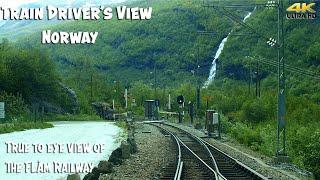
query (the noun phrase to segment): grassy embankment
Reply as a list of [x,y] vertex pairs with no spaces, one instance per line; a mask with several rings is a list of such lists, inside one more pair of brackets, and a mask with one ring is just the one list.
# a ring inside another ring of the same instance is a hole
[[12,132],[19,131],[23,131],[29,129],[41,129],[50,128],[54,126],[50,123],[44,122],[39,123],[31,122],[16,122],[14,123],[8,123],[0,124],[0,134],[10,133]]
[[67,115],[49,115],[45,116],[42,120],[34,122],[35,121],[29,121],[21,120],[14,122],[7,122],[0,124],[0,134],[11,133],[11,132],[22,131],[32,129],[41,129],[52,128],[53,124],[49,122],[60,121],[100,121],[102,120],[99,116],[95,115],[80,114],[74,115],[69,115],[71,114]]

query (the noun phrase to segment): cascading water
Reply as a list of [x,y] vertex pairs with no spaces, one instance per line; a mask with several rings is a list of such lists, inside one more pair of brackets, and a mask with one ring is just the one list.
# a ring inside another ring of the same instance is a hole
[[216,75],[216,61],[220,56],[224,48],[224,46],[227,41],[230,34],[230,32],[227,37],[223,39],[219,46],[219,47],[215,55],[214,59],[212,63],[212,68],[211,66],[210,73],[208,79],[204,84],[203,88],[207,88],[212,82],[214,79]]
[[[209,76],[206,82],[204,83],[203,88],[207,88],[212,82],[214,79],[216,75],[216,69],[217,71],[216,66],[217,66],[216,62],[217,60],[220,56],[224,48],[225,44],[227,41],[232,31],[228,34],[229,35],[222,40],[216,53],[212,63],[212,67],[211,67]],[[250,12],[244,17],[243,22],[245,22],[252,14],[252,12]]]
[[246,21],[252,14],[255,9],[254,7],[254,10],[252,12],[248,12],[248,14],[244,17],[243,22],[247,22]]

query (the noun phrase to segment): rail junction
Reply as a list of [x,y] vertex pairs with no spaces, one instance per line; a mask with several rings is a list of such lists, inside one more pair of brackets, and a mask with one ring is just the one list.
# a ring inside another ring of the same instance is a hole
[[176,159],[168,166],[163,169],[163,174],[161,179],[172,179],[176,180],[185,179],[199,179],[212,180],[210,179],[225,180],[231,179],[232,180],[244,179],[259,180],[263,180],[267,179],[267,178],[233,158],[201,138],[194,135],[184,130],[172,125],[168,124],[164,122],[152,122],[144,122],[153,125],[159,128],[165,136],[170,136],[175,146]]

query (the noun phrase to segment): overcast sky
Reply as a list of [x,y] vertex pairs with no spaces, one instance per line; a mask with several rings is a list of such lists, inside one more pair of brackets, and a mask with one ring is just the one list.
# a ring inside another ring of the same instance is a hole
[[[32,3],[40,1],[42,5],[43,4],[53,2],[58,4],[66,4],[70,3],[70,4],[77,1],[78,0],[63,0],[65,1],[57,0],[59,1],[49,0],[0,0],[0,6],[3,7],[17,8],[18,7],[21,5],[25,4]],[[124,2],[125,0],[92,0],[92,2],[99,3],[100,2],[104,4],[105,3],[111,3],[120,2]],[[80,0],[82,1],[84,0]],[[60,3],[58,2],[60,1]],[[90,0],[89,1],[91,2]]]
[[32,2],[36,2],[39,0],[0,0],[0,6],[2,7],[6,7],[15,8],[23,4],[32,3]]

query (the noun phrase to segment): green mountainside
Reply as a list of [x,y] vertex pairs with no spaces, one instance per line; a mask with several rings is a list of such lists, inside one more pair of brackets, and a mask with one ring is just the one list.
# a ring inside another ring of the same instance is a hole
[[[50,102],[65,109],[70,109],[67,97],[62,96],[55,84],[60,81],[74,89],[79,99],[79,114],[92,113],[91,102],[106,102],[111,103],[114,98],[119,111],[124,111],[124,102],[123,93],[125,85],[129,86],[130,100],[134,98],[138,106],[131,109],[137,114],[143,115],[144,100],[156,98],[161,100],[161,109],[165,110],[169,92],[173,98],[183,93],[187,101],[196,102],[196,90],[197,82],[202,83],[207,79],[212,61],[220,42],[232,31],[223,51],[217,62],[217,77],[207,89],[201,89],[201,107],[197,109],[198,123],[204,123],[199,119],[204,117],[205,108],[216,109],[223,113],[222,124],[224,133],[254,150],[269,156],[275,155],[277,118],[277,50],[267,45],[265,38],[257,37],[253,30],[264,37],[277,38],[277,10],[258,7],[218,10],[207,8],[197,1],[154,1],[152,5],[154,10],[152,19],[148,21],[120,21],[115,19],[108,21],[77,21],[62,23],[51,28],[52,31],[64,31],[68,32],[87,31],[100,32],[95,45],[40,45],[40,31],[20,39],[16,44],[3,46],[11,49],[6,56],[6,50],[2,50],[1,60],[9,59],[11,63],[4,63],[0,68],[1,77],[9,77],[16,82],[26,82],[26,88],[43,89],[39,92],[27,89],[23,86],[17,88],[15,84],[0,86],[1,90],[23,98],[26,104],[32,102],[32,97],[38,94],[41,100]],[[287,152],[293,163],[314,173],[316,177],[320,177],[320,143],[320,85],[319,81],[320,67],[320,32],[319,21],[293,20],[285,20],[284,26],[285,38],[286,79],[287,131]],[[252,29],[246,28],[231,20],[223,14],[226,10],[242,19],[249,12],[253,11],[252,15],[246,22]],[[256,84],[260,78],[261,84],[261,97],[255,96]],[[41,78],[24,78],[25,71],[34,71],[32,76],[42,75]],[[132,7],[137,6],[146,7],[146,1],[126,5]],[[29,68],[21,71],[12,67],[16,63]],[[43,59],[51,71],[46,72],[44,67],[40,65]],[[30,59],[26,65],[19,61],[24,59]],[[173,103],[173,112],[179,108]],[[219,4],[223,5],[232,1],[224,1]],[[259,78],[254,74],[259,70]],[[211,33],[198,33],[207,30]],[[31,86],[34,82],[38,86]],[[18,54],[16,59],[14,53]]]
[[[239,141],[253,149],[258,150],[270,156],[275,155],[276,142],[278,82],[277,49],[267,45],[267,39],[257,37],[255,33],[248,28],[240,26],[235,28],[232,34],[238,34],[234,36],[231,35],[218,61],[218,72],[217,79],[208,90],[213,99],[212,107],[219,109],[227,116],[226,131]],[[284,21],[285,47],[286,77],[286,104],[287,138],[287,152],[294,163],[311,171],[317,176],[319,176],[319,151],[320,129],[319,119],[320,115],[320,42],[320,28],[319,20],[286,20]],[[257,8],[246,23],[256,32],[264,37],[277,39],[277,14],[275,9],[265,9]],[[256,98],[256,85],[260,80],[260,90],[261,96]],[[286,2],[285,7],[290,6]],[[255,72],[259,72],[258,77]]]
[[[207,77],[214,52],[222,38],[227,35],[233,25],[227,18],[219,16],[216,12],[203,8],[201,3],[196,2],[180,1],[157,1],[153,3],[153,15],[152,20],[146,21],[120,21],[115,18],[109,21],[77,21],[62,24],[50,29],[53,31],[61,31],[72,32],[83,31],[94,32],[96,31],[100,33],[94,45],[40,45],[41,32],[38,32],[33,35],[22,40],[23,46],[32,47],[40,47],[48,51],[54,61],[58,62],[63,65],[60,69],[63,73],[69,73],[69,68],[81,68],[87,64],[95,69],[108,74],[110,81],[117,80],[126,81],[138,81],[136,80],[150,81],[150,73],[156,66],[158,78],[160,84],[167,84],[169,80],[180,82],[185,82],[193,75],[190,71],[196,68],[198,64],[202,67],[200,72],[201,77]],[[200,36],[197,32],[207,30],[224,31],[226,34],[214,34],[207,36]],[[138,6],[143,7],[147,6],[145,2],[137,2],[126,6],[133,7]]]
[[[220,58],[221,76],[227,77],[238,80],[248,80],[249,76],[249,65],[251,65],[253,70],[260,59],[261,59],[260,65],[262,70],[262,78],[271,83],[272,79],[276,81],[274,73],[277,73],[277,67],[270,65],[277,62],[277,50],[267,45],[266,39],[262,38],[257,38],[252,34],[248,36],[231,36],[227,43],[223,52]],[[311,71],[318,75],[320,74],[320,50],[320,30],[319,21],[313,20],[285,20],[284,28],[285,36],[285,62],[289,67],[295,67],[303,69],[305,73]],[[259,9],[254,12],[252,16],[247,22],[253,29],[266,37],[277,39],[277,15],[274,10],[266,9],[263,10]],[[288,91],[293,90],[300,89],[306,92],[313,94],[315,89],[319,89],[320,87],[318,83],[304,84],[306,82],[317,82],[313,80],[315,79],[299,73],[296,71],[287,71],[287,82],[289,86]],[[247,34],[252,32],[247,28],[241,28],[234,34]],[[320,98],[318,95],[315,99]]]

